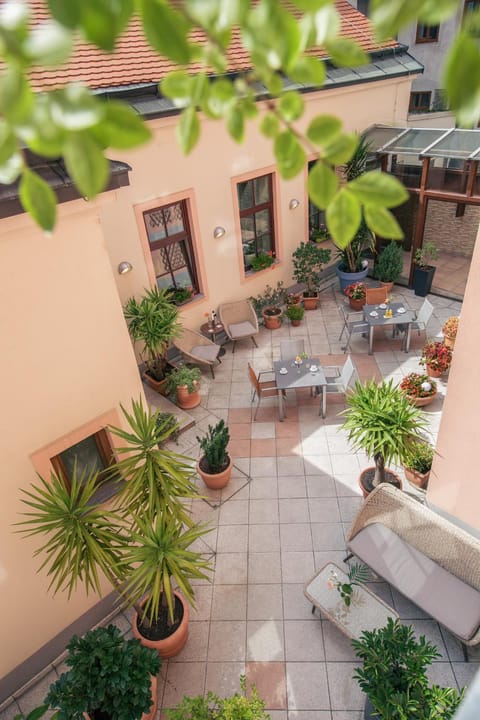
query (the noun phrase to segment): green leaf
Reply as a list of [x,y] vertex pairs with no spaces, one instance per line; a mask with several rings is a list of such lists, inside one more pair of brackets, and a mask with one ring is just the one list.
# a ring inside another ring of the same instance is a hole
[[236,95],[233,83],[227,79],[220,79],[211,83],[210,82],[208,101],[208,110],[212,113],[214,117],[221,117],[232,104],[235,100]]
[[306,160],[305,152],[293,132],[288,130],[277,135],[274,142],[274,152],[279,172],[284,179],[291,179],[300,173],[304,167]]
[[328,227],[335,243],[339,248],[344,249],[351,241],[359,229],[362,217],[360,204],[355,196],[348,192],[347,188],[342,188],[329,205],[326,211],[326,219]]
[[313,118],[308,127],[306,133],[307,137],[314,143],[321,146],[329,145],[340,133],[342,128],[342,123],[336,116],[326,115],[319,115]]
[[373,0],[370,16],[376,30],[377,38],[382,39],[397,35],[399,30],[417,19],[431,25],[437,24],[445,20],[458,10],[458,0],[387,0]]
[[21,123],[28,120],[35,102],[34,95],[29,84],[19,68],[15,66],[7,66],[7,68],[0,77],[0,112],[9,120],[14,123]]
[[279,120],[275,114],[271,112],[267,112],[263,117],[260,123],[260,130],[266,137],[271,138],[275,138],[279,131]]
[[102,119],[103,113],[103,104],[91,95],[86,87],[71,84],[60,90],[54,92],[51,96],[51,111],[54,122],[59,126],[67,130],[73,131],[77,131],[85,129],[97,124]]
[[93,136],[105,147],[109,147],[121,149],[126,149],[134,147],[147,142],[151,137],[151,132],[139,114],[130,107],[123,103],[116,101],[109,100],[105,105],[105,111],[103,119],[98,125],[93,127],[91,131]]
[[64,26],[72,29],[78,26],[80,21],[82,0],[68,0],[68,3],[63,0],[48,0],[48,6],[53,17]]
[[354,153],[358,143],[358,136],[354,133],[338,135],[335,139],[324,148],[324,158],[334,165],[340,165],[348,162]]
[[0,164],[0,183],[5,184],[11,184],[16,180],[22,171],[23,163],[23,157],[19,152],[15,152],[3,162]]
[[383,238],[402,239],[404,234],[397,221],[390,211],[383,207],[365,206],[364,210],[365,220],[369,228],[375,233]]
[[245,120],[242,108],[237,105],[229,108],[226,118],[227,129],[230,135],[236,142],[240,143],[243,141],[245,132]]
[[54,22],[46,22],[34,28],[28,38],[24,46],[25,53],[30,60],[35,64],[46,66],[60,65],[68,59],[72,51],[72,35],[67,29],[58,23]]
[[398,179],[386,173],[376,170],[364,173],[347,184],[349,191],[355,195],[361,203],[370,204],[381,207],[395,207],[407,201],[409,196],[408,192]]
[[109,176],[109,165],[98,142],[87,133],[83,132],[70,135],[65,143],[64,156],[67,169],[75,184],[82,195],[89,199],[93,198],[106,187]]
[[160,90],[163,95],[170,98],[175,101],[179,100],[183,101],[190,99],[192,92],[193,78],[185,71],[181,70],[177,70],[167,74],[160,84]]
[[17,133],[19,138],[34,152],[45,157],[56,158],[62,155],[64,142],[66,134],[64,128],[59,128],[52,118],[51,109],[51,98],[49,93],[36,95],[36,101],[28,123],[24,125],[17,126]]
[[319,209],[325,210],[332,200],[338,188],[339,181],[335,172],[323,162],[318,160],[309,172],[308,179],[308,192],[311,199]]
[[162,0],[141,0],[142,19],[145,36],[152,47],[161,54],[180,64],[188,64],[191,58],[191,51],[187,36],[190,26],[182,14],[175,10]]
[[308,12],[313,12],[327,5],[332,3],[332,0],[292,0],[292,4],[301,9]]
[[181,148],[184,154],[189,154],[198,142],[200,135],[200,124],[195,107],[191,106],[184,109],[181,114],[179,122],[177,126],[177,137]]
[[316,12],[314,16],[314,22],[316,35],[315,42],[316,45],[323,46],[327,43],[329,39],[335,39],[339,34],[341,26],[340,18],[338,13],[334,6],[329,4]]
[[124,30],[133,11],[133,0],[82,0],[81,11],[81,26],[88,40],[104,50],[108,52],[112,52],[118,35]]
[[353,67],[369,63],[369,57],[363,50],[358,43],[348,38],[339,37],[333,40],[329,40],[326,44],[326,48],[329,53],[332,60],[337,67]]
[[480,49],[478,45],[478,40],[471,37],[465,32],[461,32],[455,40],[449,51],[444,69],[444,82],[451,109],[455,112],[460,125],[467,127],[471,127],[476,125],[480,116]]
[[280,96],[278,104],[279,111],[285,121],[289,123],[294,121],[300,118],[304,111],[304,102],[302,96],[296,91],[289,91]]
[[26,212],[30,214],[41,228],[46,231],[51,232],[54,228],[56,217],[56,198],[54,192],[50,187],[39,175],[24,166],[19,186],[19,197],[22,205]]
[[288,75],[291,80],[297,82],[315,86],[322,86],[324,83],[326,74],[325,71],[325,65],[322,60],[312,57],[307,56],[305,57],[300,57],[296,63],[291,67],[289,69]]
[[4,120],[0,119],[0,166],[4,163],[13,155],[17,148],[17,145],[15,137],[9,125]]

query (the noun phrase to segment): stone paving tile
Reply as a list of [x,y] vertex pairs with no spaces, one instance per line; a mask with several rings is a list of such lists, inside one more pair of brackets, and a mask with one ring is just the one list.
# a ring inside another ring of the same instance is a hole
[[330,701],[328,689],[326,667],[325,663],[321,662],[286,662],[287,698],[288,706],[289,710],[330,710]]
[[287,708],[286,691],[285,662],[262,662],[248,661],[246,665],[247,688],[254,684],[260,697],[265,701],[271,720],[276,716],[270,711]]

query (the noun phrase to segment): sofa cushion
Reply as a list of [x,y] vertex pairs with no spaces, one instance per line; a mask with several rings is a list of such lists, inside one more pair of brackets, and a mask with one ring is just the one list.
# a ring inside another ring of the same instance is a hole
[[255,327],[248,321],[243,322],[230,324],[228,327],[230,334],[233,339],[238,339],[244,337],[249,337],[257,333]]
[[213,363],[217,357],[220,350],[220,346],[213,344],[209,345],[205,345],[197,346],[193,347],[190,353],[193,357],[194,356],[200,360],[204,360],[206,362]]
[[480,593],[469,585],[456,577],[404,541],[391,530],[380,523],[373,523],[362,529],[348,544],[349,549],[380,576],[458,637],[468,640],[474,635],[480,625]]

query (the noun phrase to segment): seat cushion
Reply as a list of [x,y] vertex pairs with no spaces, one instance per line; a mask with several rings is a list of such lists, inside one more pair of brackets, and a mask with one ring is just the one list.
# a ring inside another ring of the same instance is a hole
[[210,345],[204,345],[196,346],[191,349],[190,354],[191,355],[199,359],[208,362],[213,363],[217,357],[220,349],[220,346],[214,344]]
[[468,640],[474,635],[480,625],[480,593],[438,565],[428,557],[406,543],[390,529],[379,523],[373,523],[360,531],[348,544],[349,549],[379,575],[458,637]]
[[249,337],[253,335],[257,332],[254,326],[248,321],[242,321],[244,322],[229,324],[229,330],[230,334],[233,339],[238,339],[244,337]]

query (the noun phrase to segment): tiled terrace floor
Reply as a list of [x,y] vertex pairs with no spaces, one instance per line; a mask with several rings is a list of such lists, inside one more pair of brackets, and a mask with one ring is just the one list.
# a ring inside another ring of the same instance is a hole
[[[345,405],[329,396],[326,420],[318,416],[318,399],[311,399],[309,394],[288,397],[286,422],[277,422],[275,400],[262,402],[256,422],[251,422],[250,393],[245,364],[250,361],[257,371],[271,368],[272,360],[279,357],[279,341],[288,337],[304,337],[308,353],[318,354],[325,364],[344,363],[338,338],[341,326],[337,303],[343,299],[330,288],[325,289],[319,310],[306,313],[303,325],[293,329],[287,324],[275,332],[261,330],[257,350],[248,342],[238,345],[234,355],[229,346],[213,381],[203,373],[202,404],[192,412],[198,424],[181,436],[176,450],[198,457],[196,436],[221,417],[228,421],[232,438],[230,448],[235,460],[234,476],[225,492],[209,494],[210,504],[202,500],[194,501],[194,516],[211,522],[213,530],[206,540],[214,555],[215,571],[211,583],[200,583],[196,589],[197,608],[192,614],[189,641],[180,655],[162,665],[159,699],[161,708],[174,706],[184,694],[200,694],[209,689],[224,695],[238,689],[241,672],[256,684],[273,720],[361,720],[364,699],[352,677],[355,657],[346,638],[329,622],[311,614],[311,607],[303,594],[303,584],[328,560],[343,562],[345,533],[361,502],[356,480],[367,459],[350,451],[337,414]],[[444,685],[466,686],[479,666],[475,662],[465,663],[460,645],[434,621],[383,582],[372,582],[373,591],[398,610],[399,616],[436,644],[442,656],[430,669],[431,679]],[[368,357],[366,341],[359,336],[352,345],[353,358],[360,378],[401,378],[405,373],[419,369],[418,356],[424,338],[414,334],[410,354],[401,353],[398,340],[376,338],[374,356]],[[51,666],[43,678],[0,713],[0,720],[11,720],[19,708],[25,712],[41,701],[49,684],[63,668]],[[460,304],[432,296],[435,309],[428,336],[437,335],[446,316],[459,313]],[[439,397],[426,409],[434,437],[438,428],[447,383],[440,381]],[[407,290],[395,289],[394,296],[403,298],[414,308],[423,302]],[[128,633],[128,618],[121,614],[115,620]]]

